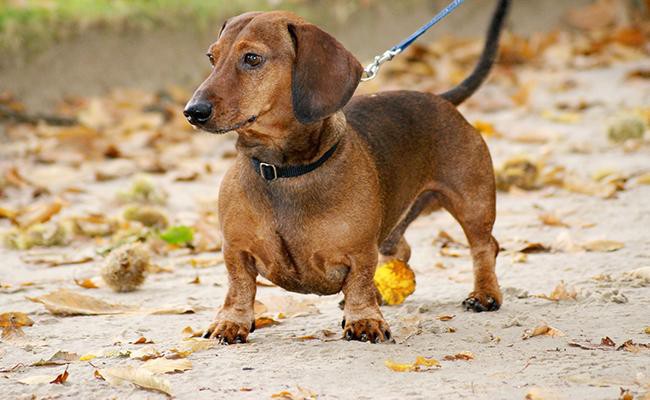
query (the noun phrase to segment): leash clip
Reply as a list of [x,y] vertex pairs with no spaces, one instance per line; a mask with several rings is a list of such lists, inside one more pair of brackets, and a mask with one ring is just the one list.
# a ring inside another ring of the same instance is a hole
[[363,82],[368,81],[375,78],[380,68],[384,63],[393,59],[397,55],[402,51],[399,49],[390,49],[385,52],[381,55],[375,57],[373,62],[365,67],[361,80]]

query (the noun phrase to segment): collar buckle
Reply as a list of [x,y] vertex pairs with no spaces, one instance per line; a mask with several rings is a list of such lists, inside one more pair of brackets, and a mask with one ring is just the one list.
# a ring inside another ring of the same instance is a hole
[[265,180],[269,181],[273,181],[277,179],[278,177],[277,169],[275,165],[262,162],[260,162],[259,166],[259,170],[260,174]]

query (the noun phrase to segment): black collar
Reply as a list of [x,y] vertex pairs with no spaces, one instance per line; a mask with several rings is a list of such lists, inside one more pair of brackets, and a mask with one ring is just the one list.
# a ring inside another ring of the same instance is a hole
[[255,172],[268,181],[273,181],[279,178],[283,178],[296,177],[310,172],[316,169],[326,162],[334,153],[339,143],[337,142],[315,162],[305,165],[296,165],[278,166],[271,164],[262,162],[256,158],[251,159]]

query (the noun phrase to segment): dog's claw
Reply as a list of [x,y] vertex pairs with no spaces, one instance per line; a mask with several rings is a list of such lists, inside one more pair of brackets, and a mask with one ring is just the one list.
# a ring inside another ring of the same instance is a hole
[[389,328],[385,321],[373,319],[364,319],[348,323],[344,320],[343,327],[344,331],[343,338],[347,340],[355,340],[365,342],[378,343],[390,340],[391,336]]
[[347,319],[343,318],[341,324],[341,328],[344,329],[346,324],[346,320]]
[[471,296],[464,300],[462,304],[465,309],[469,311],[480,312],[491,311],[495,311],[500,308],[500,304],[491,296],[487,296],[484,304],[476,297]]
[[239,343],[247,343],[247,337],[250,332],[249,326],[254,328],[254,324],[250,325],[245,325],[236,322],[224,320],[220,320],[213,323],[206,331],[203,337],[206,338],[216,339],[221,344],[225,345]]

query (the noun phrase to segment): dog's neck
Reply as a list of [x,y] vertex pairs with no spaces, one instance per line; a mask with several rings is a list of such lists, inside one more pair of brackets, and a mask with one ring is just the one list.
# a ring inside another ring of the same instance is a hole
[[249,158],[255,158],[266,163],[277,165],[302,165],[314,162],[338,142],[345,131],[346,121],[344,114],[340,111],[322,120],[308,125],[300,124],[296,121],[279,128],[275,127],[275,132],[262,131],[254,128],[238,131],[237,149],[243,155]]

